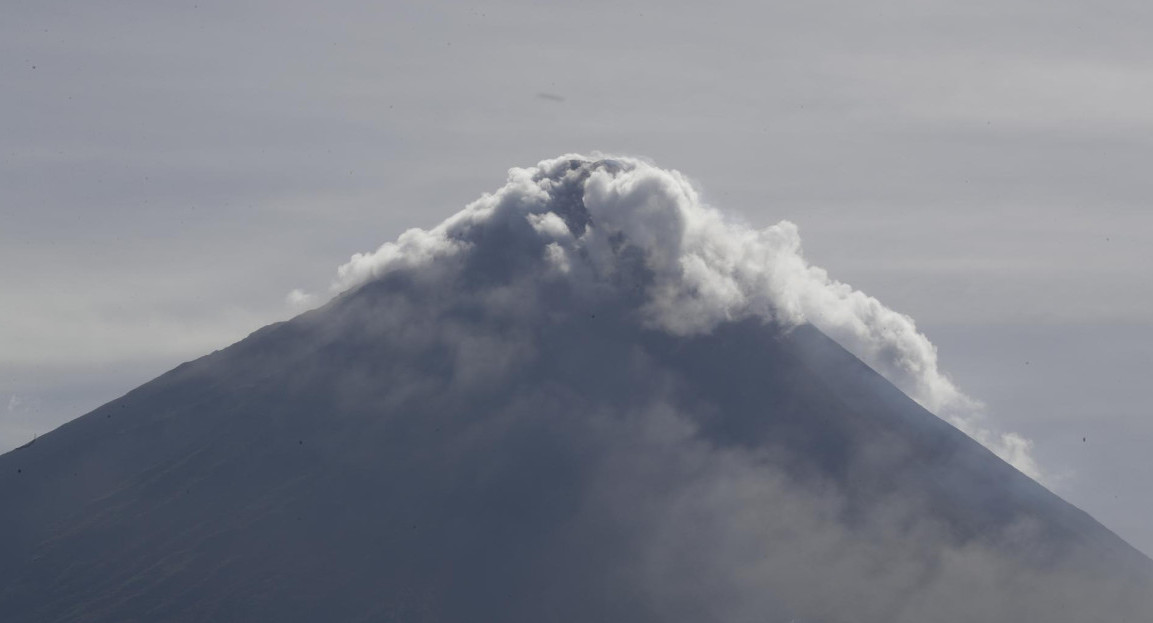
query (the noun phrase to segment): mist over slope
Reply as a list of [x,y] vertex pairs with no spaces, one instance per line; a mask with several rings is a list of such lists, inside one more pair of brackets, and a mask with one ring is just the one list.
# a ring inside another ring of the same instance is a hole
[[232,620],[468,621],[869,621],[886,622],[1147,620],[1152,612],[1153,564],[1116,536],[923,407],[930,405],[1011,460],[1026,446],[976,424],[975,407],[938,372],[932,347],[908,320],[804,263],[792,225],[750,231],[703,206],[685,178],[639,161],[570,156],[511,171],[509,183],[430,231],[413,230],[372,254],[356,256],[338,273],[341,293],[325,305],[174,370],[0,460],[0,612],[15,621]]

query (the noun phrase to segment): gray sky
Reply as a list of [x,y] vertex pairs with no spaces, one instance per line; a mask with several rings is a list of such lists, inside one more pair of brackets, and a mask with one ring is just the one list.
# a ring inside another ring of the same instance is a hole
[[452,4],[25,2],[5,0],[0,34],[0,448],[11,448],[171,368],[296,312],[284,300],[291,289],[323,290],[350,254],[375,248],[411,226],[430,226],[505,180],[505,169],[571,151],[640,154],[697,179],[709,202],[762,228],[786,217],[799,225],[809,260],[914,319],[939,348],[943,367],[966,392],[984,401],[1000,425],[1028,436],[1055,489],[1147,552],[1153,552],[1148,483],[1153,476],[1153,418],[1144,389],[1153,372],[1153,178],[1146,173],[1153,156],[1153,8],[1142,2],[819,2],[685,7],[605,2]]

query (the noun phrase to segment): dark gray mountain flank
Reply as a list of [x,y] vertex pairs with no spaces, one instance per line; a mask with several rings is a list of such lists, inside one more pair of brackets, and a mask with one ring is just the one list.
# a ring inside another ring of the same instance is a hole
[[[0,459],[0,613],[5,621],[742,621],[1148,621],[1153,564],[1119,538],[926,410],[814,327],[754,318],[726,320],[709,331],[677,334],[651,325],[642,313],[653,278],[643,251],[620,238],[615,272],[591,284],[539,269],[547,246],[526,233],[524,218],[476,225],[466,251],[446,259],[392,270],[293,320],[265,327],[237,344],[177,368]],[[560,216],[573,231],[596,226],[576,197]]]

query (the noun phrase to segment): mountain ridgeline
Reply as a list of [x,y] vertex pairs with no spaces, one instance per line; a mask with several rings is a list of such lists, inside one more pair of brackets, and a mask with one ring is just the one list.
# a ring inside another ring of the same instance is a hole
[[[590,178],[636,171],[630,162],[569,158],[545,163],[523,177],[549,192],[498,195],[431,232],[414,233],[341,274],[363,274],[332,302],[166,373],[0,459],[0,618],[6,621],[485,621],[756,622],[1148,621],[1153,613],[1153,563],[1106,529],[919,404],[811,323],[799,321],[779,305],[767,313],[715,313],[696,296],[714,296],[698,283],[671,295],[666,251],[642,239],[654,201],[622,202],[639,228],[613,227],[594,207]],[[586,246],[558,243],[566,235]]]

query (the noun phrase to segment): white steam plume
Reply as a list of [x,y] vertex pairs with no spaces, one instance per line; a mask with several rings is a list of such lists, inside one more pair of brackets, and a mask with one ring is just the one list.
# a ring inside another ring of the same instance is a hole
[[760,230],[732,221],[703,201],[684,175],[632,157],[588,157],[571,154],[543,161],[534,167],[510,169],[506,186],[479,199],[431,230],[412,229],[371,253],[357,254],[339,268],[333,291],[346,290],[397,269],[423,266],[454,255],[475,244],[470,234],[477,225],[496,219],[525,219],[532,227],[525,230],[547,244],[543,270],[559,272],[591,287],[615,274],[619,248],[626,244],[639,249],[650,278],[641,311],[647,326],[679,335],[706,333],[723,322],[755,317],[791,325],[809,322],[827,334],[917,401],[1034,479],[1042,476],[1030,452],[1031,442],[1017,434],[998,432],[989,427],[981,403],[963,394],[938,367],[936,347],[917,329],[912,318],[886,307],[875,298],[834,279],[804,258],[797,227],[787,220]]

